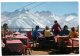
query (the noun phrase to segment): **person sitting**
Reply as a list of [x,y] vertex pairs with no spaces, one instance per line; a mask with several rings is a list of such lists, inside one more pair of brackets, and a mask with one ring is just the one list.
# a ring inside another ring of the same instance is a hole
[[60,33],[61,36],[68,35],[69,35],[69,33],[68,26],[66,24],[63,28],[63,29]]
[[2,27],[4,32],[4,36],[6,36],[8,31],[8,24],[6,23],[4,23]]
[[34,43],[38,42],[37,41],[38,35],[39,37],[39,31],[38,33],[39,26],[36,26],[34,31],[32,31],[32,35],[33,41],[33,45],[34,47]]
[[70,38],[74,38],[78,37],[78,32],[74,29],[76,28],[72,27],[70,32],[69,35]]
[[51,40],[52,37],[51,37],[53,34],[49,28],[47,25],[44,31],[44,36],[47,40]]

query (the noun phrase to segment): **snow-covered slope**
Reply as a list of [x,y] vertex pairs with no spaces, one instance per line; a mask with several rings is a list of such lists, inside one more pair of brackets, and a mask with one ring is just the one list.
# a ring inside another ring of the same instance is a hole
[[37,25],[38,25],[42,28],[44,28],[46,26],[52,27],[53,23],[54,25],[54,20],[57,20],[60,24],[62,28],[65,24],[69,26],[69,28],[74,27],[72,26],[77,27],[78,25],[78,15],[72,14],[60,16],[53,14],[47,11],[48,12],[40,12],[42,13],[38,12],[34,13],[24,10],[26,11],[18,11],[12,12],[8,13],[10,12],[6,13],[8,12],[4,13],[6,12],[2,13],[1,18],[1,25],[4,25],[2,24],[7,23],[10,29],[11,28],[33,28]]

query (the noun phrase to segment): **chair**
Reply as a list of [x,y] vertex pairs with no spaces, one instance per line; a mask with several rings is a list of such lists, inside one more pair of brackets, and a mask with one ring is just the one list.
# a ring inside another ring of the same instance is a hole
[[43,35],[40,31],[39,34],[40,36],[37,37],[36,42],[36,47],[39,47],[41,41],[42,42],[44,40]]
[[60,37],[57,39],[58,43],[57,41],[57,46],[59,49],[60,50],[66,50],[66,47],[68,43],[69,39],[67,36],[67,38],[65,37]]
[[24,45],[24,52],[26,56],[26,53],[30,55],[31,55],[32,50],[31,49],[31,44],[29,43],[26,45]]
[[31,31],[27,31],[26,34],[29,40],[29,43],[32,44],[33,44],[33,39],[32,38]]
[[31,31],[27,31],[29,32],[26,32],[27,38],[28,36],[29,40],[33,40],[32,39]]

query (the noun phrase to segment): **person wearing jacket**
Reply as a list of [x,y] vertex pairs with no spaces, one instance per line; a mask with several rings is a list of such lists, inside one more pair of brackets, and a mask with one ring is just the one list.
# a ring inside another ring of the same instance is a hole
[[54,24],[52,27],[52,31],[55,35],[55,36],[60,34],[61,28],[58,22],[57,22],[55,19]]
[[72,27],[70,32],[69,35],[70,38],[77,38],[79,33],[76,31],[74,27]]
[[39,35],[38,28],[39,30],[39,26],[37,26],[36,25],[35,30],[32,31],[32,33],[33,45],[34,47],[34,42],[35,44]]
[[68,26],[66,24],[63,28],[63,29],[60,33],[61,36],[68,35],[69,35],[69,33]]
[[44,31],[44,37],[48,40],[52,39],[51,38],[51,34],[52,36],[53,34],[47,25]]

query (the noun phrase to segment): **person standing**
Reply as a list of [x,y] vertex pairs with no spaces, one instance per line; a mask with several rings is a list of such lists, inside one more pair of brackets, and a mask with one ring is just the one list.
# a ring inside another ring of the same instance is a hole
[[54,24],[52,27],[52,32],[53,32],[55,36],[60,34],[61,30],[61,27],[57,21],[55,19]]

